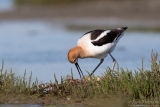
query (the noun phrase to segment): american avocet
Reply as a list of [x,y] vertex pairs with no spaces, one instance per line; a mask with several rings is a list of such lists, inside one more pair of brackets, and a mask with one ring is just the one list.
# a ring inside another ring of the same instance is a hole
[[116,45],[121,37],[124,35],[124,31],[129,27],[121,27],[123,28],[119,28],[110,30],[105,30],[99,29],[91,31],[90,31],[86,33],[78,40],[78,44],[77,46],[72,48],[68,53],[68,59],[70,63],[74,63],[79,73],[81,79],[81,73],[83,77],[84,77],[83,73],[78,64],[78,58],[94,58],[101,59],[100,62],[92,72],[90,75],[92,75],[95,71],[101,64],[104,60],[105,57],[109,54],[111,57],[113,61],[112,68],[113,71],[116,62],[115,58],[111,55],[111,52],[115,49]]

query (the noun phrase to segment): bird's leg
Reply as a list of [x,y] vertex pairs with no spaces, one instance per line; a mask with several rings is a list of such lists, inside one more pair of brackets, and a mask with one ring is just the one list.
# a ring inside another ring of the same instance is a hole
[[91,76],[101,64],[104,60],[105,59],[101,59],[99,64],[97,66],[92,72],[90,75]]
[[80,80],[81,78],[81,73],[83,77],[84,77],[83,73],[78,64],[79,63],[75,63],[75,65],[77,69],[80,76]]
[[111,57],[113,61],[112,68],[113,71],[114,69],[114,67],[117,62],[111,54],[110,52],[109,54]]

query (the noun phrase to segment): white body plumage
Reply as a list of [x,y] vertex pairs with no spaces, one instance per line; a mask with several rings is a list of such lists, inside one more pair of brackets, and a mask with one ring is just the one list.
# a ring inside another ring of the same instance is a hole
[[121,37],[125,34],[124,33],[120,34],[120,35],[116,40],[116,38],[112,41],[114,42],[104,44],[100,46],[96,46],[93,44],[92,43],[92,42],[97,41],[98,41],[105,36],[109,36],[107,34],[111,32],[111,30],[105,30],[98,36],[97,34],[97,38],[95,40],[91,40],[92,32],[87,33],[80,38],[77,43],[77,45],[81,47],[82,49],[86,51],[88,57],[92,58],[103,59],[109,54],[107,53],[110,53],[115,49],[116,45]]

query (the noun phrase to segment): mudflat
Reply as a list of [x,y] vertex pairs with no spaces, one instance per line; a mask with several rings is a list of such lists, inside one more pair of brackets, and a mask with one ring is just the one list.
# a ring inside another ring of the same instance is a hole
[[121,24],[126,23],[133,22],[136,27],[136,24],[142,25],[140,24],[155,26],[159,26],[160,24],[160,16],[159,12],[160,6],[160,1],[158,0],[150,1],[152,0],[135,0],[137,1],[129,0],[119,0],[121,1],[113,0],[90,0],[86,1],[68,4],[43,6],[41,5],[20,5],[16,6],[13,10],[5,12],[0,12],[0,20],[6,20],[31,19],[56,20],[65,20],[69,21],[75,19],[89,19],[93,21],[94,22],[99,20],[108,21],[113,20],[113,22]]

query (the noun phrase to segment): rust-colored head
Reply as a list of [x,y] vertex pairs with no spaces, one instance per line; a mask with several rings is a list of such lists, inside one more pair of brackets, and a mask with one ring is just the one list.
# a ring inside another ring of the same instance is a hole
[[77,46],[71,49],[70,50],[68,53],[68,61],[71,63],[77,63],[78,61],[79,56],[80,57],[81,48]]

